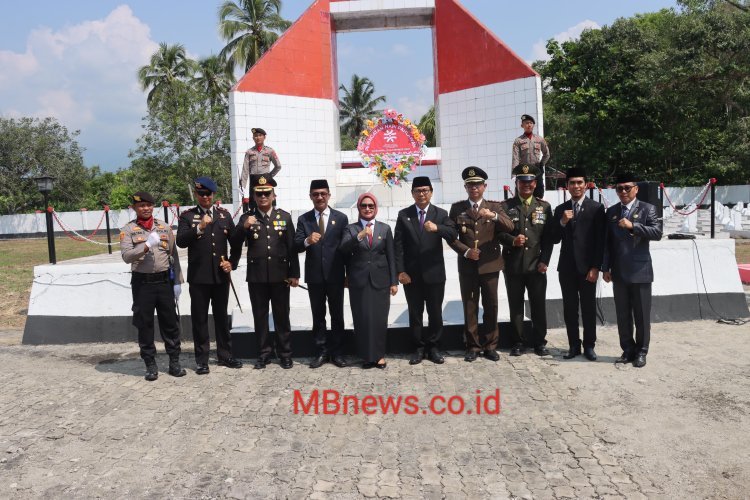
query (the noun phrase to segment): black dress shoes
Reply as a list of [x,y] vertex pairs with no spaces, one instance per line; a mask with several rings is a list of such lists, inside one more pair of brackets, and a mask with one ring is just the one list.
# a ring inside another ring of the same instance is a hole
[[312,360],[313,361],[309,364],[310,368],[315,369],[321,367],[321,366],[329,361],[329,357],[326,355],[321,355]]
[[550,353],[548,349],[544,346],[543,345],[539,345],[534,348],[534,353],[538,356],[546,356],[550,355]]
[[493,350],[485,350],[483,354],[485,358],[491,361],[497,362],[500,358],[500,357],[497,351]]
[[568,352],[568,353],[563,356],[564,359],[572,359],[576,357],[577,356],[581,355],[581,351],[580,344],[579,346],[575,348],[571,347]]
[[428,351],[427,358],[431,361],[436,364],[443,364],[445,360],[443,356],[441,355],[436,347],[433,347]]
[[614,362],[617,363],[627,363],[632,362],[634,361],[636,357],[635,353],[625,352],[623,352],[620,358],[619,358]]
[[364,362],[362,366],[363,369],[371,369],[375,367],[377,363],[373,362]]
[[208,364],[198,364],[195,373],[198,375],[202,375],[209,374],[210,372]]
[[478,355],[477,352],[473,351],[467,351],[465,355],[464,360],[467,362],[472,362],[476,360]]
[[156,362],[146,363],[146,368],[147,372],[144,378],[148,381],[154,381],[158,379],[158,368]]
[[524,345],[520,343],[516,343],[511,349],[509,355],[512,356],[519,356],[523,355],[525,351],[524,346]]
[[388,362],[384,361],[381,363],[377,363],[375,364],[376,368],[380,369],[384,369],[387,367],[387,363]]
[[593,347],[585,347],[583,353],[585,358],[591,361],[595,361],[597,360],[597,356],[595,352]]
[[414,352],[409,361],[409,364],[412,365],[420,364],[424,358],[424,351],[421,347]]
[[286,369],[291,369],[293,366],[293,361],[291,357],[282,357],[280,363],[281,368]]
[[338,355],[337,355],[332,358],[332,363],[336,366],[340,368],[342,368],[348,366],[347,362],[346,361],[342,356]]
[[234,358],[230,358],[226,359],[221,359],[218,361],[218,365],[234,369],[238,369],[243,367],[243,363],[240,361]]
[[253,369],[264,369],[268,363],[268,358],[266,357],[260,357],[262,358],[258,358],[258,359],[254,365]]
[[633,366],[639,368],[644,367],[646,364],[646,353],[639,353],[636,357],[633,362]]
[[186,370],[181,367],[180,362],[178,358],[175,358],[170,360],[168,372],[170,376],[177,377],[182,377],[186,375]]

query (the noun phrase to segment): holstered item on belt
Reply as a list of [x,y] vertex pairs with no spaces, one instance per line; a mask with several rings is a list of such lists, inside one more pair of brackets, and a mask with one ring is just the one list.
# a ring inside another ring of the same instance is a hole
[[147,284],[166,283],[169,279],[169,274],[168,271],[166,271],[155,273],[141,273],[133,272],[133,280],[142,283]]

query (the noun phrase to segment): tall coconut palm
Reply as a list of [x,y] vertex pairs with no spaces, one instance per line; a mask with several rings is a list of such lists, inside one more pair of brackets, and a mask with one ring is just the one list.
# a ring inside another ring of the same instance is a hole
[[212,55],[197,62],[196,74],[193,79],[193,84],[199,89],[206,93],[213,106],[219,104],[223,105],[227,103],[228,92],[234,82],[234,78],[232,68],[232,64],[226,61],[220,56]]
[[339,113],[341,129],[342,134],[356,138],[366,125],[366,121],[376,115],[378,111],[374,108],[387,100],[384,96],[373,97],[375,90],[373,83],[366,77],[360,78],[357,74],[353,74],[349,89],[342,84],[339,89],[344,93],[339,103],[340,109]]
[[423,135],[425,135],[426,140],[425,142],[428,147],[434,147],[436,144],[436,126],[435,107],[433,104],[424,115],[420,119],[418,126]]
[[147,97],[147,103],[150,107],[157,103],[160,96],[169,91],[170,87],[177,82],[189,79],[193,74],[195,67],[195,63],[187,57],[184,46],[180,44],[171,45],[160,43],[159,48],[152,56],[149,64],[140,68],[138,72],[138,78],[144,91],[150,90]]
[[292,23],[280,17],[281,0],[238,0],[238,2],[227,0],[219,7],[219,30],[222,38],[229,43],[220,51],[220,56],[233,62],[235,67],[240,67],[247,71],[271,46],[278,38]]

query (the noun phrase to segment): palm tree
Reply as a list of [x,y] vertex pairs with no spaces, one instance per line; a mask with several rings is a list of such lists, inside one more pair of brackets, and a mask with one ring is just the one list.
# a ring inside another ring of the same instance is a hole
[[435,107],[433,104],[424,115],[420,118],[418,126],[423,135],[427,138],[425,142],[428,147],[434,147],[436,144],[436,126]]
[[384,96],[373,97],[375,90],[373,83],[366,77],[360,78],[358,75],[354,74],[348,89],[342,84],[339,89],[344,93],[340,103],[340,110],[339,114],[341,125],[341,129],[342,135],[347,135],[353,138],[357,138],[360,133],[366,127],[366,121],[374,116],[378,112],[375,108],[377,105],[386,101]]
[[138,72],[138,78],[144,91],[150,89],[147,98],[147,103],[150,107],[157,103],[161,95],[168,92],[171,86],[179,81],[183,81],[191,77],[194,73],[195,63],[187,57],[184,46],[180,44],[171,45],[160,43],[159,48],[151,57],[150,64],[140,68]]
[[238,2],[227,0],[219,7],[219,29],[221,36],[228,42],[218,55],[233,62],[234,67],[244,67],[244,71],[248,70],[271,46],[278,38],[292,23],[282,18],[279,13],[281,8],[281,0],[238,0]]
[[234,78],[232,68],[233,65],[219,56],[213,55],[200,60],[197,64],[197,74],[193,79],[193,83],[197,88],[206,93],[212,105],[225,105],[227,102],[227,97],[229,90],[234,82]]

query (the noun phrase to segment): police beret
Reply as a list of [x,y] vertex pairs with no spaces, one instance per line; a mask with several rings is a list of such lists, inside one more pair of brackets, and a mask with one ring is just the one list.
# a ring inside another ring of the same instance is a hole
[[418,176],[413,179],[412,184],[412,190],[422,187],[428,187],[432,188],[432,185],[429,177],[425,176]]
[[214,180],[208,177],[199,177],[194,180],[194,184],[195,190],[209,190],[213,193],[217,193],[217,186]]
[[516,178],[516,180],[527,181],[531,181],[536,179],[541,173],[540,169],[537,166],[524,164],[519,164],[513,169],[512,173]]
[[312,180],[310,186],[310,191],[317,189],[329,189],[329,185],[326,179],[315,179],[317,180]]
[[587,174],[585,169],[580,167],[571,167],[566,170],[566,179],[574,178],[577,177],[581,177],[585,179],[587,179]]
[[616,177],[615,184],[629,183],[633,183],[638,182],[638,180],[634,173],[630,172],[622,172],[624,173],[619,173]]
[[521,116],[521,120],[522,122],[528,120],[535,124],[535,120],[532,115],[524,114]]
[[487,180],[488,176],[486,172],[480,168],[475,166],[471,166],[464,169],[461,174],[464,181],[464,183],[483,183]]
[[146,202],[151,204],[155,204],[155,200],[151,194],[147,192],[135,192],[131,197],[132,202],[135,203],[142,202]]
[[253,135],[257,133],[258,134],[267,135],[265,130],[261,128],[257,127],[255,128],[251,128],[251,131]]
[[262,174],[258,175],[256,174],[251,177],[251,186],[254,191],[271,191],[277,184],[275,180],[268,174]]

